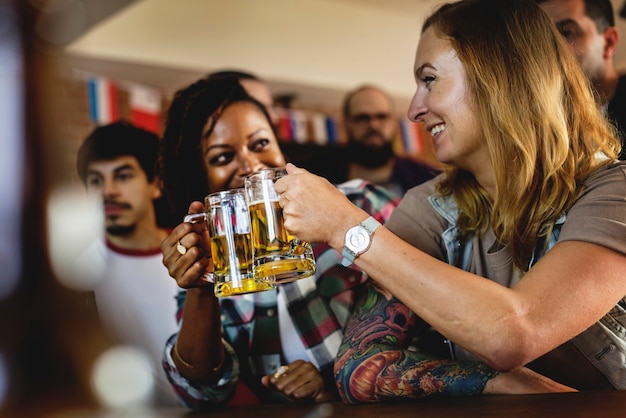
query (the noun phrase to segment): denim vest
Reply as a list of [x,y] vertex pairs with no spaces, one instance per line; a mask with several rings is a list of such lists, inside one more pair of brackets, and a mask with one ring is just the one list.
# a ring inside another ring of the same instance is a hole
[[[618,389],[626,389],[626,297],[624,297],[608,313],[586,330],[572,339],[573,343],[594,366],[604,374],[612,385]],[[445,218],[450,226],[442,233],[448,265],[449,264],[468,271],[472,249],[472,240],[467,240],[462,243],[460,230],[456,227],[459,214],[459,210],[455,200],[452,196],[441,196],[434,194],[429,196],[429,202],[439,214]],[[542,242],[535,251],[529,266],[534,265],[544,254],[556,244],[561,229],[566,219],[566,215],[562,215],[557,221],[546,248]]]

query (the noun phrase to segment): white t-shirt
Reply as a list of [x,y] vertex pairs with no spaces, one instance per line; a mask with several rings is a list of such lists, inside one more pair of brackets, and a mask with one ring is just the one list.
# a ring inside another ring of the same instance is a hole
[[80,257],[77,266],[90,266],[82,271],[97,275],[99,279],[93,288],[95,295],[97,309],[104,326],[118,339],[121,344],[130,345],[144,352],[151,360],[156,389],[154,403],[158,405],[179,405],[174,392],[166,377],[161,364],[163,350],[167,339],[178,330],[175,316],[177,307],[176,298],[179,288],[162,263],[162,254],[160,249],[145,251],[132,251],[116,248],[101,241],[96,241]]

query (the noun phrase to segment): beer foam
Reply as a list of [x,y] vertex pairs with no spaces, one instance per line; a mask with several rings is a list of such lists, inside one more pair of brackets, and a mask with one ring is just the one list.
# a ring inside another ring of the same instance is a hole
[[259,204],[274,203],[278,203],[279,201],[279,197],[271,199],[262,199],[253,201],[247,205],[249,206],[247,207],[253,206]]

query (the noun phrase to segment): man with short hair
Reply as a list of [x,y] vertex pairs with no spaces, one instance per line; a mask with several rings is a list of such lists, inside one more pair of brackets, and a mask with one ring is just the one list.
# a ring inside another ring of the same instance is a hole
[[370,85],[363,85],[348,93],[345,97],[342,108],[343,116],[343,123],[347,138],[345,180],[360,178],[386,187],[401,196],[409,189],[434,177],[439,172],[435,168],[395,154],[393,147],[393,141],[397,134],[398,128],[398,121],[393,112],[393,103],[391,97],[381,89]]
[[626,159],[626,150],[624,146],[626,138],[626,75],[620,75],[615,66],[613,58],[618,46],[620,35],[615,25],[614,12],[610,0],[536,0],[550,17],[566,40],[579,62],[583,70],[593,85],[596,91],[596,101],[605,111],[610,120],[614,122],[618,128],[622,141],[622,149],[619,159]]
[[210,73],[207,77],[212,78],[233,78],[237,79],[246,92],[261,103],[266,109],[275,128],[279,122],[279,117],[274,107],[274,102],[273,97],[267,84],[260,78],[254,74],[243,70],[226,69]]
[[155,378],[155,405],[178,405],[176,397],[167,380],[161,365],[163,347],[168,337],[176,332],[176,298],[179,288],[162,263],[161,241],[168,235],[169,231],[158,226],[155,201],[161,197],[160,181],[155,172],[155,165],[158,153],[159,139],[157,135],[134,126],[124,121],[114,123],[96,128],[85,140],[79,149],[77,161],[77,171],[88,193],[102,200],[105,222],[105,239],[94,242],[77,260],[76,267],[79,274],[93,276],[97,281],[93,289],[98,313],[104,325],[120,343],[130,345],[142,351],[151,361],[151,372]]

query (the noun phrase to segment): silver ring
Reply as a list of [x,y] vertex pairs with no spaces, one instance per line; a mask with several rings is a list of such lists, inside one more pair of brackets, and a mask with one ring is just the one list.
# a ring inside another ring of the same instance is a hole
[[184,246],[179,240],[176,247],[177,251],[182,255],[184,255],[187,251],[187,247]]

